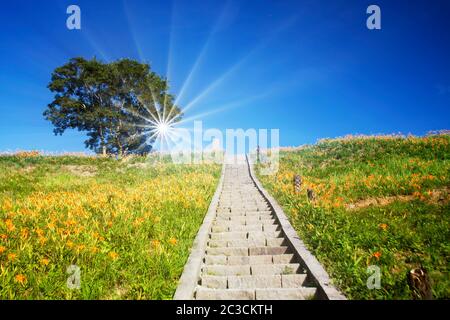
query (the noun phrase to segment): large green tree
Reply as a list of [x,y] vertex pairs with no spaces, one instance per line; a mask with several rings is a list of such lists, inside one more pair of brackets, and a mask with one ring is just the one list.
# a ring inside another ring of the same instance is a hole
[[54,99],[48,106],[44,113],[45,118],[55,126],[54,131],[56,135],[62,135],[66,129],[76,129],[87,132],[88,139],[84,142],[86,146],[98,153],[121,155],[125,153],[134,153],[145,154],[151,150],[151,145],[154,139],[150,139],[151,121],[158,117],[158,113],[180,118],[180,109],[173,104],[173,96],[168,93],[168,82],[152,71],[149,65],[128,59],[123,59],[109,63],[104,63],[96,59],[87,60],[81,57],[72,59],[67,63],[53,71],[49,88],[55,94]]

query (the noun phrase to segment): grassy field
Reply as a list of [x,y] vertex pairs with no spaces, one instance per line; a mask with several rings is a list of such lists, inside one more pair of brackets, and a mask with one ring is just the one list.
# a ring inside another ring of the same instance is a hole
[[[351,137],[321,141],[316,145],[281,153],[279,172],[273,176],[259,176],[262,183],[274,196],[284,208],[294,227],[310,249],[324,266],[337,286],[351,299],[411,299],[411,294],[405,277],[410,269],[423,265],[430,275],[434,298],[450,298],[449,258],[450,254],[450,215],[449,198],[450,176],[450,135],[402,138],[397,136],[363,137]],[[381,267],[381,288],[373,290],[367,288],[366,283],[370,273],[366,272],[369,264]],[[300,174],[303,179],[302,189],[298,194],[293,191],[293,174]],[[309,201],[305,191],[312,188],[316,195],[315,201]]]
[[[170,299],[173,295],[194,238],[206,212],[220,175],[220,165],[187,166],[168,164],[148,165],[143,157],[127,161],[119,161],[111,159],[67,156],[45,157],[30,153],[21,153],[14,156],[0,156],[0,299]],[[74,280],[78,275],[77,266],[80,272],[80,289],[70,289],[67,285],[68,278],[72,287],[78,283]],[[75,264],[74,271],[67,272],[67,268]]]

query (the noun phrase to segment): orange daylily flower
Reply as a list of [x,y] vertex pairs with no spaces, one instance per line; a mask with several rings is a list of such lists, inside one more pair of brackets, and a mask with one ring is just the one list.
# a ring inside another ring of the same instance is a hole
[[153,247],[159,247],[160,243],[160,241],[158,240],[152,240],[151,243]]
[[12,231],[16,228],[15,227],[11,219],[7,219],[5,222],[6,227],[8,231]]
[[119,253],[113,252],[109,252],[108,256],[112,259],[115,260],[117,259],[119,255],[117,254]]
[[25,283],[27,279],[25,275],[21,274],[19,274],[15,276],[15,281],[21,284]]
[[17,258],[17,254],[11,253],[7,255],[8,260],[13,261]]

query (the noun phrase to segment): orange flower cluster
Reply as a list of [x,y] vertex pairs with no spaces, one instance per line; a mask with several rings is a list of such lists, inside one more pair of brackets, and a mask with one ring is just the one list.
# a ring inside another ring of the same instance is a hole
[[118,257],[119,256],[118,253],[117,253],[113,251],[111,252],[109,252],[108,255],[112,260],[116,260]]
[[22,274],[19,274],[15,276],[15,281],[21,284],[23,284],[27,281],[27,277],[26,276]]
[[[100,180],[88,179],[78,179],[72,187],[35,188],[38,190],[15,198],[0,193],[0,265],[9,272],[18,271],[14,283],[19,284],[27,284],[27,278],[21,268],[21,264],[38,265],[42,271],[51,265],[57,265],[60,269],[60,256],[69,257],[75,260],[100,264],[104,261],[117,261],[123,255],[115,241],[119,237],[126,239],[131,234],[148,237],[150,231],[155,238],[151,243],[152,247],[157,249],[150,254],[161,254],[173,249],[179,242],[174,236],[167,240],[168,247],[163,247],[159,239],[164,239],[166,225],[161,222],[168,210],[182,213],[206,210],[210,195],[213,191],[217,178],[207,170],[203,172],[195,168],[188,169],[177,174],[159,174],[154,178],[146,179],[131,186],[124,184],[107,184]],[[38,153],[23,153],[18,156],[37,156]],[[148,231],[157,225],[157,230]],[[160,170],[168,170],[163,165]]]
[[380,251],[376,251],[372,256],[376,258],[378,260],[381,258],[382,254]]

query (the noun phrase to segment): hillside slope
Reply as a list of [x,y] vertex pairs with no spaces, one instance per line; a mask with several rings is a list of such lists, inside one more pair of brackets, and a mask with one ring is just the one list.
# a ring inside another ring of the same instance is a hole
[[[197,231],[202,222],[219,179],[220,165],[187,165],[183,166],[167,163],[152,165],[142,156],[128,161],[118,161],[108,158],[63,156],[57,157],[45,157],[35,153],[21,153],[10,156],[0,156],[0,299],[170,299],[173,295]],[[67,280],[76,286],[78,274],[80,289],[75,289],[67,285]],[[74,274],[67,273],[68,267]]]
[[[450,135],[436,135],[421,138],[417,137],[381,136],[375,137],[351,137],[323,140],[317,144],[292,151],[282,151],[280,158],[280,169],[275,176],[259,175],[259,179],[285,209],[298,233],[328,271],[336,285],[351,299],[411,299],[411,293],[406,280],[407,271],[422,265],[430,275],[434,298],[450,298],[449,260],[450,218],[449,196],[450,178]],[[370,290],[367,286],[368,277],[372,274],[367,268],[373,264],[381,269],[381,288]],[[303,181],[300,193],[294,193],[293,178],[295,174],[301,175]],[[309,202],[306,189],[314,190],[315,200]]]

